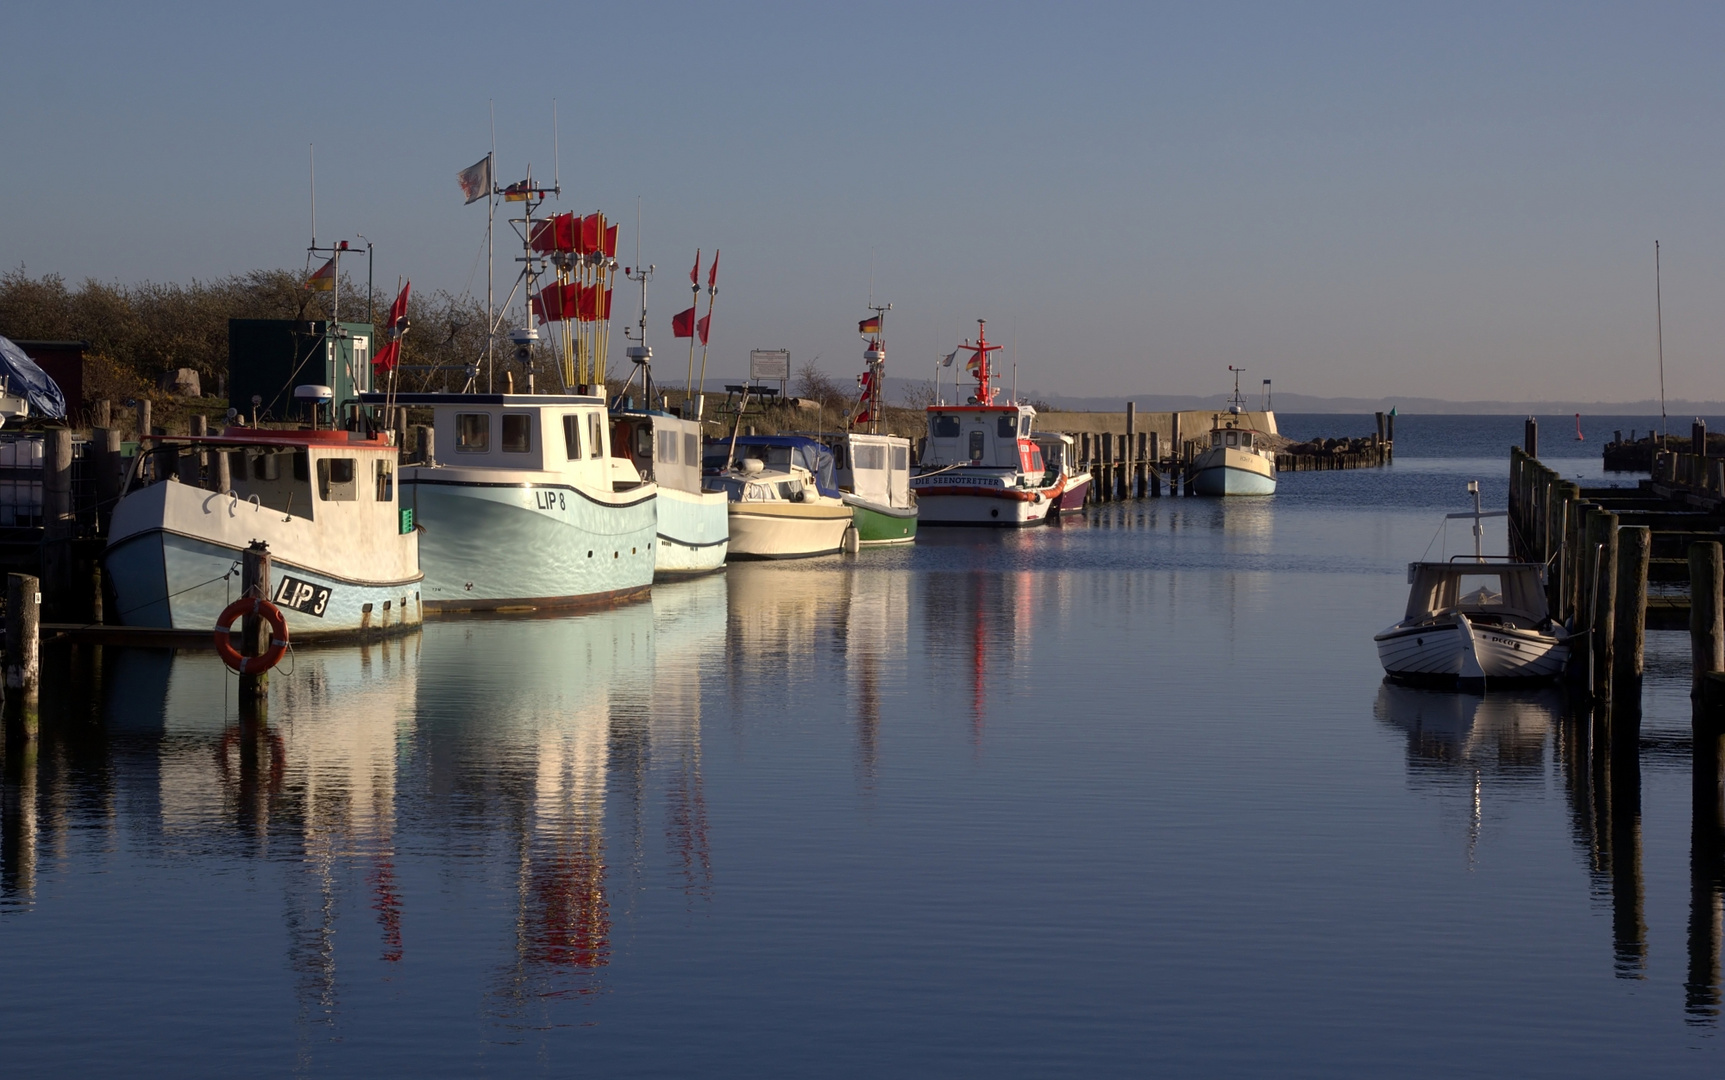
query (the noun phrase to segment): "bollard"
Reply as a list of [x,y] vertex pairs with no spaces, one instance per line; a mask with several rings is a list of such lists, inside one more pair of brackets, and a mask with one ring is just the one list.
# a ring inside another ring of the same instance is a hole
[[1524,447],[1525,453],[1532,457],[1538,458],[1538,428],[1536,418],[1530,415],[1524,422]]
[[[254,540],[243,553],[241,596],[270,597],[270,557],[267,544]],[[241,635],[242,639],[240,651],[243,656],[259,656],[268,650],[270,629],[267,621],[253,614],[243,616]],[[240,702],[267,700],[268,694],[268,671],[257,675],[240,675]]]
[[35,736],[39,690],[40,607],[41,599],[39,578],[30,575],[9,574],[7,599],[5,677],[7,711],[11,717],[22,721],[26,737]]
[[1699,701],[1703,681],[1707,674],[1725,669],[1725,614],[1721,604],[1722,568],[1722,550],[1719,541],[1693,542],[1688,550],[1691,595],[1690,622],[1692,664],[1692,695]]
[[112,408],[111,401],[107,399],[98,399],[91,407],[91,428],[107,428],[112,427]]

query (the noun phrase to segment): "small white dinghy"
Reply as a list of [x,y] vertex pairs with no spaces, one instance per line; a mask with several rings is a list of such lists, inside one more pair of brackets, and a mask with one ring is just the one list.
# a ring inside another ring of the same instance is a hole
[[1478,483],[1469,484],[1476,510],[1447,516],[1474,519],[1475,553],[1472,557],[1459,556],[1445,562],[1417,562],[1409,565],[1410,597],[1402,620],[1374,636],[1380,659],[1388,675],[1402,680],[1454,682],[1463,689],[1483,689],[1489,680],[1550,680],[1563,672],[1569,657],[1568,632],[1550,619],[1545,596],[1544,565],[1482,555],[1480,518],[1505,514],[1479,511]]

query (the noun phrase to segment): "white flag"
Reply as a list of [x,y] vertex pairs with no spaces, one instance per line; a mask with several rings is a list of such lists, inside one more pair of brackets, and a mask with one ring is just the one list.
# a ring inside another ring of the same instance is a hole
[[490,194],[492,186],[491,165],[490,154],[469,168],[458,173],[458,181],[465,197],[466,204],[485,198]]
[[942,367],[950,367],[954,362],[956,355],[959,350],[956,348],[942,359]]

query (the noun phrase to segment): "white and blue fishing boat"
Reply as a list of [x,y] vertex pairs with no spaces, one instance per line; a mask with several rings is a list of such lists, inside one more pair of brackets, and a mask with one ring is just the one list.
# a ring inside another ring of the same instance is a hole
[[[393,395],[392,405],[433,410],[432,459],[401,468],[401,497],[419,529],[425,605],[429,611],[518,611],[603,604],[645,594],[652,583],[657,547],[657,485],[641,476],[627,457],[614,456],[606,400],[592,395],[415,393]],[[362,395],[366,404],[385,404],[385,395]]]
[[729,542],[728,510],[725,493],[702,491],[701,430],[699,421],[680,418],[665,410],[635,409],[626,397],[612,408],[613,435],[618,455],[646,479],[657,483],[655,573],[660,576],[699,574],[716,570],[725,564]]
[[1210,437],[1210,446],[1197,454],[1191,463],[1193,489],[1201,496],[1274,495],[1277,485],[1275,454],[1268,436],[1272,433],[1256,430],[1247,421],[1239,385],[1239,377],[1243,369],[1231,367],[1235,377],[1235,388],[1226,412],[1215,416]]
[[[419,625],[424,609],[418,535],[399,504],[396,448],[386,436],[357,426],[357,430],[275,430],[230,426],[218,436],[154,439],[141,450],[112,516],[104,561],[122,622],[128,626],[207,631],[242,590],[238,569],[244,551],[255,541],[266,543],[271,557],[271,599],[283,613],[293,639],[356,633],[397,631]],[[224,490],[209,490],[222,475],[216,455],[227,455],[228,483]]]

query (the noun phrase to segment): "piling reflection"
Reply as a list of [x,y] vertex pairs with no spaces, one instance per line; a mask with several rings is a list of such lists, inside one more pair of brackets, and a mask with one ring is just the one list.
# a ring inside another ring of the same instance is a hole
[[1698,714],[1695,718],[1692,785],[1692,819],[1687,972],[1685,982],[1685,1014],[1690,1023],[1717,1024],[1721,1008],[1721,940],[1725,930],[1725,792],[1721,788],[1721,769],[1725,764],[1725,734],[1714,719]]

